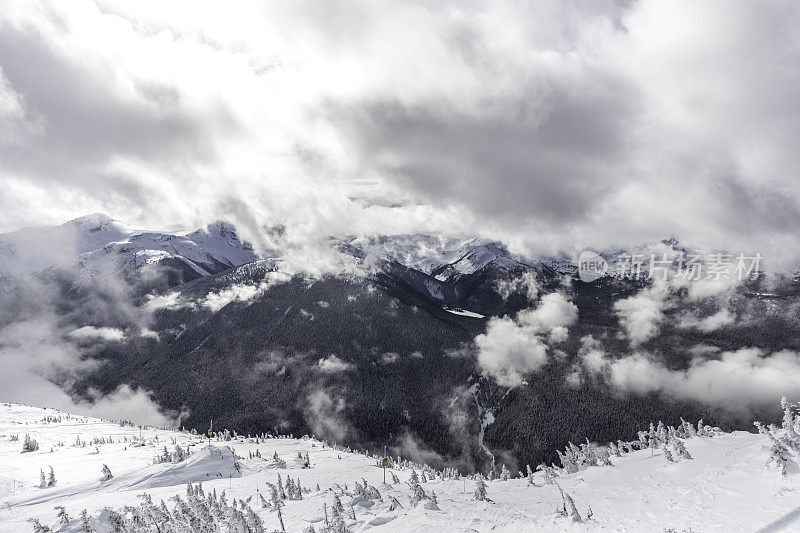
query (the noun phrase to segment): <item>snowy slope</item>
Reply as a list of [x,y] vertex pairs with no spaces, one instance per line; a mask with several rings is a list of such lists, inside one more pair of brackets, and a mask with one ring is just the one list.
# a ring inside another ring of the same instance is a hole
[[0,235],[0,278],[12,278],[27,274],[35,274],[53,266],[70,267],[76,265],[84,281],[120,272],[129,272],[166,259],[179,260],[202,276],[256,260],[257,256],[249,244],[239,239],[233,226],[224,222],[217,222],[189,233],[174,234],[158,232],[137,231],[103,214],[93,214],[70,221],[59,226],[30,228]]
[[123,240],[106,244],[102,248],[80,255],[77,260],[82,269],[92,277],[108,275],[120,270],[129,271],[166,259],[177,259],[184,262],[199,274],[205,276],[233,266],[237,266],[257,260],[256,255],[249,244],[240,241],[232,225],[222,222],[218,222],[184,235],[176,235],[152,232],[135,232]]
[[69,221],[58,226],[26,228],[13,232],[0,234],[0,277],[12,277],[39,272],[55,264],[64,264],[74,261],[76,256],[98,249],[111,242],[123,240],[133,233],[132,229],[106,215],[96,213]]
[[[795,464],[786,477],[766,466],[768,437],[744,432],[686,439],[684,444],[694,458],[672,463],[665,460],[661,450],[642,450],[611,458],[613,466],[594,467],[555,478],[558,484],[548,484],[541,473],[533,474],[533,487],[526,478],[486,481],[488,501],[473,501],[476,480],[460,478],[430,479],[419,484],[425,493],[437,495],[438,511],[429,499],[414,503],[408,481],[413,473],[409,466],[391,468],[385,485],[375,457],[333,449],[314,439],[253,439],[213,440],[211,449],[204,438],[186,433],[150,428],[143,429],[144,446],[138,446],[138,428],[14,404],[1,404],[0,409],[0,531],[30,531],[29,518],[39,518],[44,525],[57,526],[55,506],[63,506],[73,519],[85,508],[96,531],[109,531],[107,513],[98,519],[104,506],[121,511],[124,505],[140,505],[138,495],[147,492],[155,504],[177,495],[185,498],[187,482],[201,482],[205,493],[225,491],[228,499],[247,500],[268,531],[280,528],[276,512],[259,504],[258,491],[269,496],[266,482],[277,483],[279,474],[285,483],[287,474],[307,489],[302,500],[285,500],[280,512],[288,532],[302,531],[311,524],[319,531],[324,527],[324,504],[329,514],[336,494],[344,505],[348,530],[355,531],[739,531],[793,531],[800,529],[799,483]],[[188,447],[192,454],[181,463],[150,464],[166,445]],[[563,504],[559,487],[573,499],[582,523],[557,513]],[[55,488],[38,488],[39,471],[52,465],[57,481]],[[378,489],[383,501],[355,496],[357,481]],[[20,453],[25,432],[38,441],[40,451]],[[106,463],[115,477],[107,481],[101,480],[101,466]],[[312,466],[307,470],[298,456],[307,453]],[[78,531],[79,521],[74,519],[63,531]],[[231,449],[240,457],[238,471]],[[92,439],[103,439],[107,442],[93,446]],[[86,446],[73,445],[78,437]],[[392,483],[392,472],[401,482]],[[44,422],[48,415],[57,421]],[[249,457],[258,450],[261,457]],[[19,441],[9,438],[19,433]]]

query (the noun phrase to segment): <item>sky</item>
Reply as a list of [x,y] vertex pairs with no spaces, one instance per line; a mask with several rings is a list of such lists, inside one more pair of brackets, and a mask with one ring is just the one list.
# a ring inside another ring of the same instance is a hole
[[260,250],[271,246],[270,227],[285,225],[288,246],[313,247],[331,234],[437,232],[495,237],[528,254],[633,245],[673,235],[689,246],[762,254],[773,267],[800,264],[798,168],[800,159],[800,5],[791,1],[655,0],[627,1],[411,1],[241,2],[223,7],[217,2],[6,1],[0,15],[0,232],[62,221],[100,211],[139,228],[194,227],[219,219],[230,220]]

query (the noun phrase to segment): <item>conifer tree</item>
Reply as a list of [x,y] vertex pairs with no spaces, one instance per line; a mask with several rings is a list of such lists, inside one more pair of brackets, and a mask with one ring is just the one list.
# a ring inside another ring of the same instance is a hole
[[35,519],[29,519],[28,522],[31,523],[34,533],[48,533],[53,530],[48,526],[41,524],[39,520],[34,518]]
[[681,440],[674,438],[673,441],[673,446],[678,455],[685,459],[692,459],[692,457]]
[[278,475],[278,480],[277,487],[278,495],[279,495],[281,499],[285,500],[287,497],[286,493],[284,489],[280,475],[279,473]]
[[331,523],[329,529],[330,533],[348,533],[348,529],[346,528],[346,524],[342,515],[343,509],[341,511],[334,507],[333,506],[331,516]]
[[340,513],[344,512],[344,508],[342,503],[338,495],[334,494],[334,500],[333,502],[332,509],[334,509]]
[[478,473],[476,481],[476,486],[474,494],[472,499],[479,501],[487,501],[486,485],[481,474]]
[[94,531],[90,524],[90,519],[85,508],[81,513],[81,524],[82,528],[81,529],[82,533],[93,533]]
[[69,523],[70,519],[66,511],[64,506],[56,506],[54,509],[58,511],[58,515],[57,516],[61,525],[65,525]]
[[284,533],[286,533],[286,532],[284,524],[280,507],[277,507],[277,515],[279,523],[281,527],[281,531]]
[[22,451],[23,453],[28,452],[33,452],[38,450],[39,446],[38,442],[34,439],[30,437],[30,435],[26,433],[25,436]]

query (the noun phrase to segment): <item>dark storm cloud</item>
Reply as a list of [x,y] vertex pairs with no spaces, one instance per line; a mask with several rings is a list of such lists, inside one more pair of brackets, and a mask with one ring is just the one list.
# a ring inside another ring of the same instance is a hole
[[[591,94],[578,98],[567,88],[548,88],[544,96],[523,92],[509,101],[491,103],[501,107],[497,113],[475,115],[461,112],[445,100],[408,108],[397,101],[367,103],[333,111],[334,118],[349,135],[367,165],[373,165],[383,174],[418,192],[431,201],[443,204],[457,202],[484,216],[509,218],[532,215],[553,225],[578,222],[588,213],[593,203],[604,201],[606,195],[628,148],[627,124],[637,97],[631,90],[609,80],[599,79]],[[533,105],[526,99],[541,100]]]

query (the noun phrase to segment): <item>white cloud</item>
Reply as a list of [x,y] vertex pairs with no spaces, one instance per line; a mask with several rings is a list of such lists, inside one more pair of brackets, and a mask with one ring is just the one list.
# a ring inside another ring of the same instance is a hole
[[768,354],[757,348],[746,348],[721,353],[718,358],[696,357],[686,370],[670,370],[652,356],[644,353],[636,353],[615,359],[607,356],[598,343],[590,339],[585,342],[580,354],[583,366],[589,374],[602,375],[617,391],[634,393],[641,395],[658,392],[682,399],[690,399],[722,407],[730,411],[745,412],[752,408],[773,405],[781,396],[796,397],[800,394],[800,353],[784,350]]
[[[173,426],[177,424],[177,414],[163,412],[145,390],[122,385],[112,393],[104,396],[95,391],[90,390],[87,398],[81,399],[73,398],[54,383],[70,383],[76,377],[97,367],[102,363],[83,358],[81,352],[74,342],[62,341],[64,334],[60,329],[56,317],[47,313],[43,313],[31,318],[26,318],[0,329],[0,367],[3,371],[0,375],[0,400],[60,409],[69,412],[114,419],[125,419],[160,426]],[[93,328],[87,332],[94,339],[97,335],[110,336],[115,340],[121,332],[112,328]]]
[[126,420],[159,427],[177,427],[185,414],[165,413],[154,401],[149,393],[142,389],[133,388],[127,385],[120,385],[116,390],[109,394],[104,395],[92,390],[88,391],[92,402],[78,402],[65,409],[70,412],[98,417],[113,420]]
[[344,361],[334,354],[330,354],[327,358],[319,358],[317,365],[320,370],[327,373],[334,373],[341,372],[353,369],[354,365],[345,361]]
[[292,278],[289,274],[282,272],[270,272],[263,281],[257,284],[237,284],[217,292],[210,293],[205,297],[198,301],[198,305],[206,308],[214,312],[216,312],[233,302],[237,302],[249,304],[264,294],[272,287],[278,284],[287,282]]
[[632,347],[637,346],[653,337],[658,333],[660,324],[663,319],[663,312],[665,303],[666,291],[662,284],[657,284],[642,290],[633,296],[614,302],[614,309]]
[[392,364],[397,362],[398,358],[399,357],[397,353],[392,352],[388,352],[381,355],[381,362],[384,364]]
[[160,337],[158,333],[147,328],[143,328],[139,333],[139,336],[143,338],[148,338],[156,341],[157,343],[160,339]]
[[67,337],[80,341],[98,340],[114,342],[123,341],[126,337],[125,332],[117,328],[105,327],[84,326],[68,333],[67,332]]
[[516,386],[521,384],[524,373],[537,370],[547,362],[547,347],[534,332],[518,325],[512,318],[492,318],[487,326],[486,333],[476,336],[475,343],[478,350],[478,362],[482,369],[495,378],[498,383],[503,386]]
[[149,313],[153,313],[162,309],[168,309],[173,310],[192,306],[194,305],[190,302],[183,301],[179,292],[175,291],[160,295],[148,295],[146,301],[142,306],[143,310]]
[[554,328],[561,328],[573,325],[578,317],[578,309],[574,304],[570,302],[560,293],[551,293],[542,296],[539,305],[535,308],[530,308],[522,311],[517,315],[517,320],[520,324],[533,327],[539,332],[551,331]]
[[687,329],[696,329],[706,333],[718,330],[720,328],[734,323],[737,317],[727,309],[723,309],[714,314],[700,319],[692,314],[686,314],[681,317],[678,325],[682,328]]
[[543,296],[538,307],[521,311],[515,319],[506,317],[490,319],[486,332],[475,337],[479,365],[483,371],[494,377],[498,384],[505,386],[516,386],[521,384],[525,373],[536,371],[548,361],[547,347],[541,335],[550,335],[550,342],[561,342],[567,338],[567,326],[574,324],[578,315],[577,307],[566,299],[559,293],[552,293]]
[[351,427],[342,413],[347,406],[343,397],[325,390],[318,390],[309,394],[307,398],[307,408],[305,412],[306,419],[316,436],[320,438],[331,439],[335,442],[344,442],[353,432]]
[[530,271],[526,271],[520,275],[507,279],[501,279],[496,282],[495,287],[496,290],[504,300],[508,300],[511,295],[517,293],[521,293],[525,294],[528,300],[532,302],[536,299],[539,293],[538,281],[535,272]]

